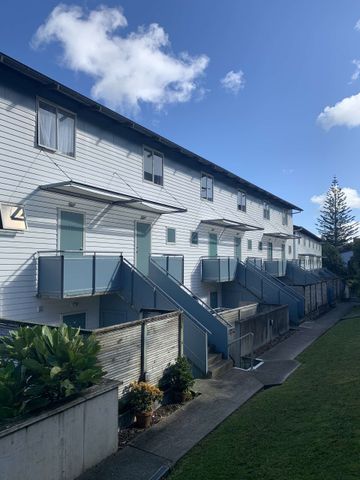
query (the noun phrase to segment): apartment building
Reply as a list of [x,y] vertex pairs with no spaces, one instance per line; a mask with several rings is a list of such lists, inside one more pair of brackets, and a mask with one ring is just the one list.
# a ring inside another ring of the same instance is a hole
[[310,231],[300,226],[294,225],[294,233],[298,238],[295,240],[294,238],[294,246],[295,258],[299,259],[299,263],[305,270],[312,270],[322,268],[322,242],[320,238]]

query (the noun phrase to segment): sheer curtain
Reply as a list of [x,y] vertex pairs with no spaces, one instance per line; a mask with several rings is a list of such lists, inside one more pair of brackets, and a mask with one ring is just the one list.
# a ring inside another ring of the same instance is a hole
[[39,127],[39,144],[54,150],[57,148],[56,141],[56,109],[53,107],[40,102],[39,105],[39,113],[38,117]]
[[74,117],[60,110],[58,112],[58,150],[63,153],[67,155],[74,156],[74,142],[75,126],[75,122]]

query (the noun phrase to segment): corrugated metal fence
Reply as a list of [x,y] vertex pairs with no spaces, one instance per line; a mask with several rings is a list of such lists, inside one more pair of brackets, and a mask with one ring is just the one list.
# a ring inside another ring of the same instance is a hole
[[183,323],[181,314],[176,312],[166,314],[95,330],[93,332],[100,344],[101,350],[98,357],[106,373],[106,377],[120,381],[119,398],[123,395],[125,388],[133,381],[145,378],[153,384],[157,384],[168,364],[174,361],[183,351]]

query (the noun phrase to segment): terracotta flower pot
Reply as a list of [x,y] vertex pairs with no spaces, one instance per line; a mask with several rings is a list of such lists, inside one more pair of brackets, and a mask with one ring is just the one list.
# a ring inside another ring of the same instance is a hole
[[153,412],[151,411],[149,412],[137,412],[136,415],[136,426],[139,428],[146,428],[150,427],[151,423],[152,417]]

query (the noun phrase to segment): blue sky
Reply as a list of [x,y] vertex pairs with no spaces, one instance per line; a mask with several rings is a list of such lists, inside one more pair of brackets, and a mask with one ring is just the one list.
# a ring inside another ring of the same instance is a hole
[[[113,107],[142,124],[303,208],[305,212],[293,220],[313,230],[319,206],[310,199],[315,196],[318,203],[335,173],[346,191],[355,216],[360,219],[359,177],[360,125],[360,61],[360,23],[360,3],[355,0],[225,0],[218,2],[205,0],[99,1],[92,0],[65,2],[33,0],[29,2],[17,0],[3,0],[0,36],[0,50],[77,90]],[[56,14],[48,21],[49,14],[57,7]]]

